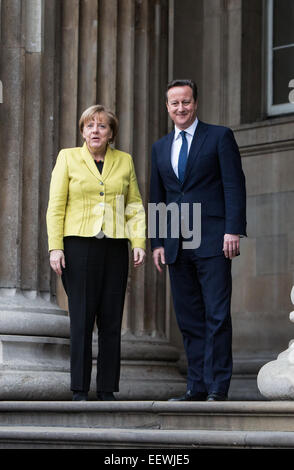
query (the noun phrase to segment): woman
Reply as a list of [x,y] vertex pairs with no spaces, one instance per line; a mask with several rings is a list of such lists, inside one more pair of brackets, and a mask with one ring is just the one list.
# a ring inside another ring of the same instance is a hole
[[51,267],[58,275],[62,275],[63,284],[68,297],[71,335],[71,388],[74,400],[82,401],[87,400],[90,386],[92,362],[92,336],[95,319],[98,327],[97,391],[97,399],[102,400],[115,400],[113,393],[119,390],[121,325],[128,272],[128,239],[132,244],[134,267],[142,265],[145,257],[145,214],[136,178],[133,162],[130,155],[110,147],[117,133],[118,121],[115,115],[101,105],[94,105],[83,112],[79,123],[80,131],[85,141],[82,147],[61,150],[52,173],[47,219],[48,236]]

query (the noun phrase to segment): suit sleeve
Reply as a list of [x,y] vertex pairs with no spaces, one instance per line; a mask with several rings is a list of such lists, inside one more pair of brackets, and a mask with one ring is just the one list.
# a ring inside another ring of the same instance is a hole
[[58,249],[63,249],[64,221],[68,195],[69,182],[67,162],[65,152],[61,150],[57,158],[55,166],[52,172],[50,187],[48,208],[46,217],[47,223],[47,227],[49,250]]
[[157,156],[156,147],[154,144],[152,147],[152,162],[151,167],[150,190],[150,195],[149,199],[152,206],[149,205],[149,220],[148,224],[149,228],[149,234],[151,245],[152,252],[156,248],[164,246],[164,241],[159,235],[159,212],[154,210],[157,205],[161,203],[166,203],[166,193],[161,176],[158,169],[157,160]]
[[225,229],[225,233],[238,234],[246,236],[246,194],[245,177],[242,168],[241,158],[238,146],[231,129],[226,129],[219,141],[218,149],[220,166],[224,191],[226,222]]

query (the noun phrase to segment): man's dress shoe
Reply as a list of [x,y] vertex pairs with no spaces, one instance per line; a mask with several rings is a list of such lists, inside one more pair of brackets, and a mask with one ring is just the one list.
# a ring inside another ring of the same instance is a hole
[[113,392],[97,392],[97,399],[101,401],[116,401],[116,399],[113,394]]
[[72,400],[75,401],[88,401],[88,393],[84,392],[73,392],[73,396]]
[[205,392],[193,392],[190,390],[188,390],[185,394],[179,397],[172,398],[167,401],[205,401],[207,397],[207,393]]
[[207,401],[226,401],[228,399],[227,395],[221,393],[215,392],[210,392],[207,397]]

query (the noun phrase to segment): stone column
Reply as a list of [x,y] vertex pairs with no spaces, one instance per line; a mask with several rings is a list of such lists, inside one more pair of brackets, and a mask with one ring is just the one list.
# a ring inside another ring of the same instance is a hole
[[[50,278],[45,233],[44,209],[47,204],[47,189],[51,170],[50,157],[55,152],[52,138],[54,129],[53,109],[54,97],[54,59],[51,45],[54,40],[55,2],[42,0],[1,0],[1,79],[5,98],[0,106],[0,135],[2,178],[0,190],[1,219],[0,257],[0,399],[38,399],[63,398],[68,395],[68,315],[53,303],[49,294]],[[44,22],[45,13],[48,20],[46,29]]]

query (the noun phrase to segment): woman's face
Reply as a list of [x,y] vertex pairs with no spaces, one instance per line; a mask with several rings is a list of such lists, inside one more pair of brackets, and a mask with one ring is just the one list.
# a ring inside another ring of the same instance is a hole
[[110,127],[108,117],[104,112],[100,112],[95,114],[91,119],[85,122],[83,130],[83,136],[89,149],[91,153],[97,154],[105,152],[110,139],[112,138],[112,131]]

